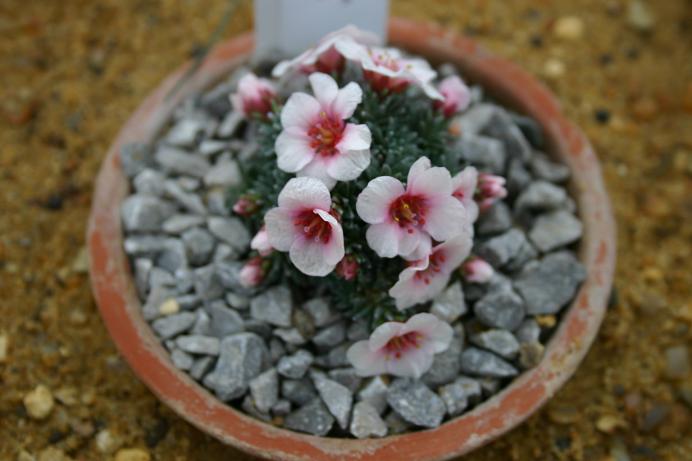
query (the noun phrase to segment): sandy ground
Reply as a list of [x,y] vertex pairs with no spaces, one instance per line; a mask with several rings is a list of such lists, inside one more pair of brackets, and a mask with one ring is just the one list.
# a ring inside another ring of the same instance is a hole
[[[249,459],[190,426],[157,401],[120,359],[100,319],[90,292],[84,257],[84,235],[95,174],[111,140],[131,112],[152,88],[205,42],[226,8],[226,1],[65,0],[61,1],[4,0],[0,5],[0,331],[0,460],[101,460],[118,447],[139,448],[156,460]],[[546,81],[563,101],[566,113],[584,128],[600,156],[620,229],[616,294],[597,341],[577,373],[546,407],[513,432],[466,458],[470,460],[692,460],[691,372],[692,274],[690,263],[692,235],[692,6],[688,0],[651,1],[654,22],[648,33],[636,29],[628,18],[628,0],[494,1],[392,0],[393,14],[438,22],[457,32],[469,34],[495,52],[515,60]],[[24,398],[41,383],[56,400],[43,414],[30,398],[28,411]],[[241,8],[225,34],[229,36],[251,28],[250,7]],[[561,25],[558,19],[575,15],[583,29]],[[677,352],[675,369],[666,368]]]

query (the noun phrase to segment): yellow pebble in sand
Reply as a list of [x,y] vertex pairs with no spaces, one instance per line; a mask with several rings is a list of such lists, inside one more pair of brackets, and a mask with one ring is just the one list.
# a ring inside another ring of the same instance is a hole
[[50,390],[45,385],[38,385],[34,390],[30,392],[24,397],[23,402],[29,416],[35,419],[44,419],[50,415],[54,405],[54,399]]

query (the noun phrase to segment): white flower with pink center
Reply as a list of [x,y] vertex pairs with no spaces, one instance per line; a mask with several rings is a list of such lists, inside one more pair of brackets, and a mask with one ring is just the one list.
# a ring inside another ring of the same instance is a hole
[[444,100],[443,96],[435,87],[432,82],[436,78],[437,74],[424,59],[416,58],[406,58],[397,48],[373,47],[367,47],[355,42],[341,42],[336,45],[337,50],[348,59],[359,63],[363,70],[364,76],[375,91],[380,92],[387,90],[394,93],[404,91],[411,83],[421,88],[428,97],[438,100]]
[[253,238],[251,241],[250,246],[253,250],[255,250],[262,256],[268,256],[273,250],[273,248],[269,242],[269,238],[268,234],[266,230],[266,226],[262,226],[262,227]]
[[410,167],[406,187],[394,177],[382,176],[371,180],[358,197],[356,205],[357,214],[370,225],[366,233],[366,239],[370,247],[381,257],[394,257],[398,255],[408,259],[419,259],[428,254],[432,245],[432,240],[444,241],[460,233],[468,233],[471,227],[465,208],[452,194],[452,180],[449,171],[442,167],[431,167],[428,157],[421,157]]
[[420,378],[432,365],[434,354],[445,351],[450,345],[453,335],[451,326],[430,313],[420,313],[413,316],[405,323],[397,322],[386,322],[375,329],[369,339],[357,342],[351,346],[347,352],[347,358],[360,376],[373,376],[385,373],[401,377]]
[[441,101],[436,101],[435,105],[446,117],[450,117],[456,113],[465,110],[468,106],[470,102],[470,90],[460,77],[454,75],[446,78],[441,81],[438,88],[444,99]]
[[278,207],[269,210],[265,216],[265,223],[269,244],[278,251],[289,252],[290,261],[302,272],[311,276],[324,276],[331,272],[344,256],[344,243],[342,227],[331,211],[331,198],[328,188],[318,179],[304,177],[290,179],[278,196]]
[[230,96],[231,102],[235,110],[240,112],[247,116],[254,114],[263,116],[271,111],[271,104],[276,94],[273,84],[268,80],[263,78],[259,78],[253,73],[248,73],[239,80],[238,85],[237,92]]
[[381,41],[377,35],[366,31],[361,30],[352,25],[349,25],[339,30],[333,32],[323,37],[314,48],[309,49],[299,55],[293,59],[280,62],[276,65],[272,71],[272,76],[277,78],[282,76],[292,70],[299,70],[305,73],[311,73],[316,71],[325,73],[340,72],[344,65],[344,58],[337,49],[337,44],[345,42],[356,44],[375,45],[380,44]]
[[469,234],[462,234],[434,247],[429,255],[418,261],[414,262],[400,273],[398,282],[390,289],[389,294],[395,301],[397,309],[402,310],[417,304],[429,301],[442,292],[449,282],[452,272],[457,269],[469,254],[472,246],[472,240]]
[[481,258],[476,256],[473,256],[463,263],[461,271],[465,279],[470,282],[477,283],[485,283],[489,282],[494,274],[494,269],[488,262]]
[[313,90],[314,96],[299,92],[292,94],[281,112],[281,121],[283,130],[278,137],[275,144],[279,168],[285,171],[319,179],[331,189],[338,181],[349,181],[357,178],[370,164],[371,133],[367,125],[347,123],[344,121],[351,117],[362,98],[362,89],[353,81],[340,90],[332,77],[321,73],[310,74],[309,80]]
[[453,190],[452,195],[459,200],[466,209],[468,220],[472,223],[476,221],[479,211],[478,205],[474,199],[478,181],[478,173],[475,167],[469,166],[452,178],[452,186]]

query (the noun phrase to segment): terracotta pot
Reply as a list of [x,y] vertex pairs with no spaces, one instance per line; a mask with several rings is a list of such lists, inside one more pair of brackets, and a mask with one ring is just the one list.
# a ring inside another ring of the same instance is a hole
[[537,367],[524,373],[501,392],[469,412],[435,429],[371,440],[324,438],[300,434],[265,424],[229,407],[172,365],[168,355],[143,319],[127,258],[122,249],[123,238],[119,213],[121,202],[128,192],[128,183],[121,170],[117,153],[125,142],[153,140],[181,99],[212,84],[248,58],[253,48],[253,37],[248,33],[216,47],[193,78],[168,100],[165,96],[185,71],[185,66],[166,79],[142,104],[122,129],[108,153],[98,177],[88,232],[92,288],[103,318],[120,351],[134,371],[159,398],[189,422],[224,442],[256,455],[283,460],[440,460],[467,453],[508,431],[530,416],[556,392],[573,373],[593,341],[603,317],[612,283],[615,258],[614,223],[597,159],[592,148],[580,130],[564,118],[555,98],[541,83],[512,63],[489,54],[472,41],[437,27],[393,18],[388,29],[391,43],[436,62],[454,62],[469,80],[481,83],[501,102],[536,119],[544,127],[548,152],[569,166],[572,172],[571,188],[584,224],[584,234],[579,254],[589,275],[546,348],[545,357]]

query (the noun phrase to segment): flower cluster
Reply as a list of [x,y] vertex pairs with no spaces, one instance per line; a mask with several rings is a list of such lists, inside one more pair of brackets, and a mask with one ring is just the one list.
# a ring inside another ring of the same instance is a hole
[[[420,376],[430,365],[434,354],[447,349],[453,333],[449,324],[424,311],[427,303],[441,293],[453,277],[463,277],[470,283],[486,283],[494,273],[488,263],[471,254],[475,220],[495,201],[505,197],[504,178],[479,172],[475,168],[449,161],[450,141],[449,119],[469,106],[470,90],[459,77],[449,77],[436,84],[437,74],[425,60],[407,56],[398,49],[383,47],[373,35],[349,27],[326,36],[313,48],[291,60],[277,64],[272,73],[274,81],[248,74],[241,79],[231,101],[235,109],[258,125],[257,131],[264,146],[257,158],[248,160],[245,185],[231,207],[234,213],[248,220],[257,232],[251,243],[252,251],[239,277],[247,288],[287,280],[298,289],[325,289],[352,304],[351,312],[360,315],[364,309],[371,313],[374,329],[369,339],[353,345],[347,356],[361,375],[387,373],[403,376]],[[276,91],[281,82],[301,74],[307,75],[309,89],[294,92],[283,102]]]

